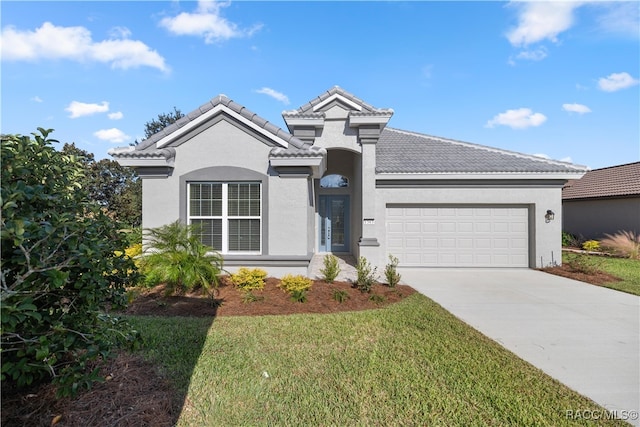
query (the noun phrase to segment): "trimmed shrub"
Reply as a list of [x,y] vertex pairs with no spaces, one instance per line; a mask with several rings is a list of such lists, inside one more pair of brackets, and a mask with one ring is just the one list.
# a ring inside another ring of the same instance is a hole
[[397,266],[399,262],[398,258],[390,254],[389,257],[389,263],[385,267],[385,276],[387,283],[389,287],[394,288],[400,282],[401,276],[397,271]]
[[301,275],[295,275],[286,274],[281,280],[278,286],[286,292],[289,293],[294,301],[302,302],[306,302],[306,292],[312,287],[313,281],[310,279]]
[[245,267],[241,267],[238,271],[230,276],[231,281],[233,285],[241,290],[246,291],[260,290],[264,289],[265,281],[267,276],[267,272],[261,269],[256,268],[252,269],[249,269]]
[[375,282],[377,267],[373,269],[368,260],[364,257],[359,257],[358,261],[356,265],[357,277],[355,284],[358,289],[362,292],[371,292],[372,287]]
[[339,274],[341,270],[339,266],[339,262],[337,257],[332,254],[328,254],[323,258],[324,267],[319,271],[322,275],[322,280],[328,283],[333,283]]
[[600,244],[598,241],[594,240],[588,240],[582,244],[582,248],[587,251],[599,251],[600,249]]

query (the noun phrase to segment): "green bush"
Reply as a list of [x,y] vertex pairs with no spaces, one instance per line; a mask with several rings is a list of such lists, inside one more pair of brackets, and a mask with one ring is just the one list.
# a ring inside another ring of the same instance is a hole
[[565,247],[581,247],[580,239],[574,235],[567,232],[562,232],[562,246]]
[[148,247],[141,261],[141,270],[145,276],[145,282],[149,285],[166,284],[166,294],[183,293],[199,287],[212,296],[212,291],[217,288],[219,281],[219,275],[222,271],[223,261],[222,257],[199,240],[196,227],[175,222],[160,227],[145,230],[146,243]]
[[382,295],[377,294],[373,294],[369,296],[369,301],[373,302],[377,304],[381,304],[385,302],[386,301],[386,297]]
[[264,290],[265,280],[267,276],[267,272],[261,269],[256,268],[252,269],[249,269],[245,267],[241,267],[237,272],[231,275],[231,281],[234,286],[244,291]]
[[598,273],[602,268],[602,260],[599,256],[595,256],[583,255],[574,253],[566,254],[566,263],[574,272],[587,274],[588,275],[592,275]]
[[398,258],[390,254],[389,257],[389,263],[385,267],[385,276],[387,283],[389,287],[394,288],[400,282],[401,276],[397,271],[397,266],[399,262]]
[[123,253],[128,241],[100,206],[89,198],[88,192],[83,186],[83,168],[78,158],[56,150],[52,145],[58,141],[47,138],[51,131],[39,128],[39,134],[33,133],[33,138],[20,135],[1,135],[1,154],[2,162],[1,189],[1,323],[2,385],[19,388],[49,379],[58,385],[58,395],[72,395],[98,379],[98,368],[88,373],[91,360],[105,359],[119,346],[138,343],[138,333],[120,319],[107,314],[108,309],[122,308],[127,304],[125,287],[136,280],[136,268],[132,260]]
[[582,244],[582,248],[587,251],[598,251],[600,248],[600,244],[598,241],[594,240],[588,240]]
[[312,287],[313,281],[310,279],[301,275],[296,275],[286,274],[281,280],[278,286],[286,292],[289,293],[294,301],[302,302],[306,302],[306,292]]
[[377,267],[373,269],[368,260],[364,257],[359,257],[358,261],[356,265],[357,277],[355,284],[358,289],[362,292],[371,292],[372,287],[375,282]]
[[333,283],[339,274],[341,270],[339,266],[339,262],[337,257],[332,254],[328,254],[323,258],[323,262],[324,266],[320,271],[322,275],[322,280],[328,283]]
[[332,298],[337,301],[337,302],[342,303],[349,299],[349,295],[347,291],[338,289],[334,289],[333,291]]

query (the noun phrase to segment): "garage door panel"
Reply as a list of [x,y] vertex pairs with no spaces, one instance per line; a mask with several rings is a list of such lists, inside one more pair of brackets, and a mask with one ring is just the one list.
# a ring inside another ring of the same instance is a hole
[[387,237],[388,253],[398,257],[402,266],[412,266],[519,267],[527,267],[529,262],[528,249],[528,209],[524,207],[465,206],[441,207],[418,206],[414,207],[388,208]]

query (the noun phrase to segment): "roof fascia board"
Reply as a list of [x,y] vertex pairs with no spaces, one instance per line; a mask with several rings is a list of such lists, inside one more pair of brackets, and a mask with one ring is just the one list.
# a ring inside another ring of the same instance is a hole
[[212,117],[222,112],[226,113],[247,126],[283,147],[288,148],[289,144],[288,142],[261,127],[224,105],[218,104],[210,110],[198,117],[181,128],[164,137],[157,142],[157,148],[161,148],[169,144],[184,134],[198,126]]
[[289,127],[294,126],[313,126],[317,128],[322,128],[324,124],[324,118],[298,118],[284,117],[285,122]]
[[121,166],[128,167],[174,167],[174,158],[169,159],[161,158],[117,158],[116,160]]
[[312,170],[312,175],[314,178],[318,178],[322,176],[326,170],[326,156],[319,156],[315,157],[291,158],[270,158],[271,166],[276,169],[280,167],[310,167]]
[[364,116],[349,116],[349,122],[350,126],[357,126],[361,125],[374,124],[383,125],[387,123],[392,116],[391,114],[384,114],[386,115]]
[[578,179],[584,175],[584,172],[562,172],[512,173],[445,173],[423,174],[401,173],[376,173],[376,179],[397,180],[457,180],[520,180],[525,179],[542,180],[561,180]]
[[317,104],[313,106],[313,112],[317,111],[335,100],[337,100],[344,103],[358,111],[362,111],[362,106],[348,99],[340,94],[334,94]]

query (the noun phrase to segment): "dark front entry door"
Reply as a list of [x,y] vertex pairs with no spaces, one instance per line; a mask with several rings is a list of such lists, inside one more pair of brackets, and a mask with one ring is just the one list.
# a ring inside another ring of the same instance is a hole
[[332,196],[320,196],[319,201],[319,212],[321,220],[320,227],[320,236],[319,252],[349,252],[349,243],[350,239],[349,234],[349,196],[344,195]]

